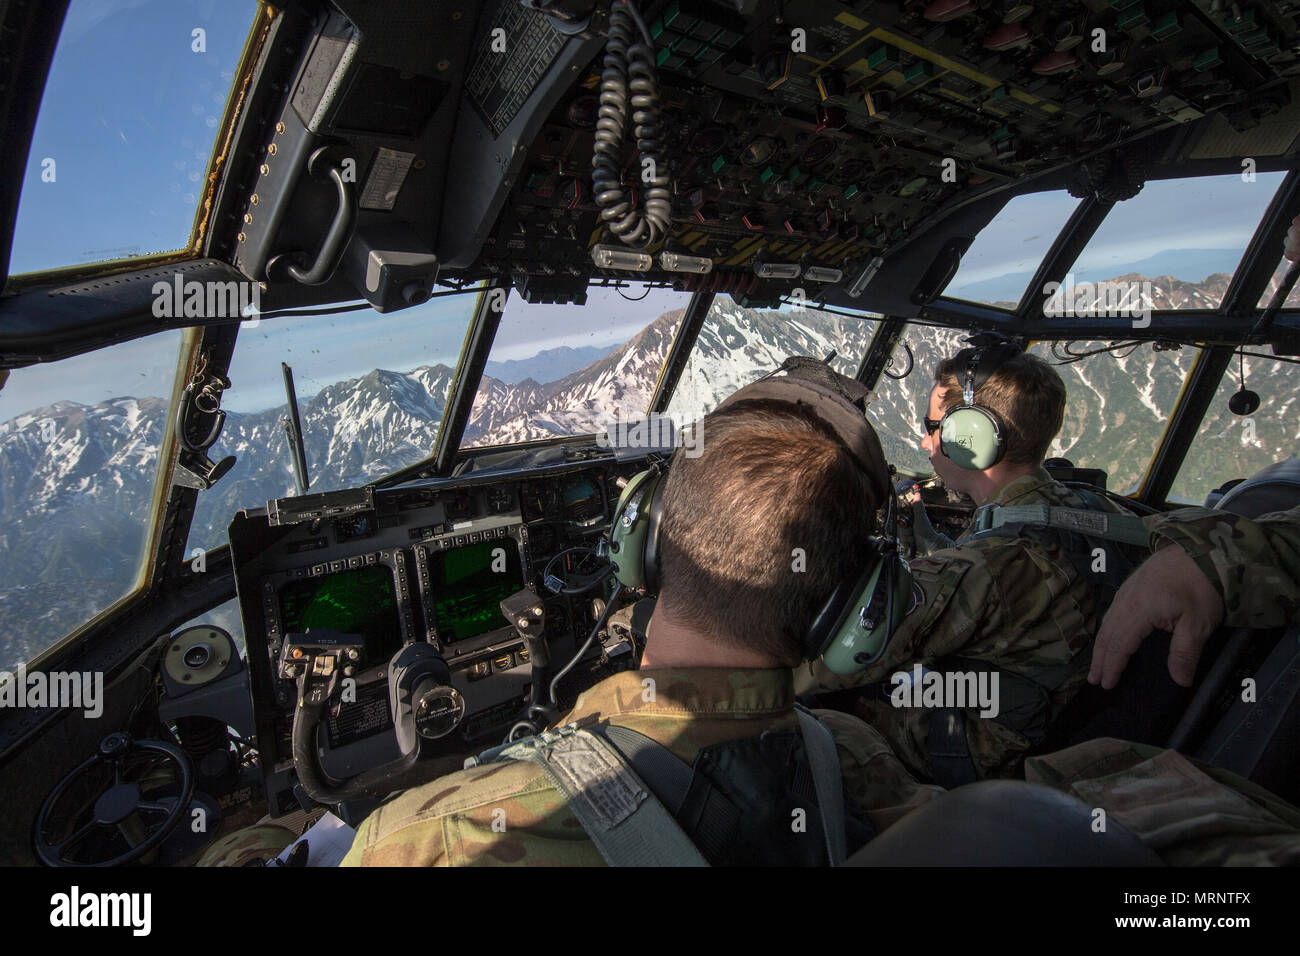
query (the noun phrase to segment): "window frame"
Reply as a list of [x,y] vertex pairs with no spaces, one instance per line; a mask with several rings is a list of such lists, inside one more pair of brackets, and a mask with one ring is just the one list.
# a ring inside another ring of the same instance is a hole
[[[165,545],[164,534],[167,524],[163,519],[169,507],[179,449],[175,428],[175,411],[200,355],[204,331],[201,326],[181,330],[182,335],[157,462],[147,518],[148,523],[134,578],[127,591],[99,612],[86,620],[27,661],[26,665],[33,670],[45,668],[48,663],[73,651],[105,622],[142,601],[159,579],[163,570],[158,559]],[[184,533],[188,536],[188,521]]]

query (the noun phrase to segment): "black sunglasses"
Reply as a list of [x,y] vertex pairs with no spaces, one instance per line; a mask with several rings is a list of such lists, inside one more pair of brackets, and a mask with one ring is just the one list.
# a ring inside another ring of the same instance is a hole
[[931,435],[941,426],[941,420],[936,420],[924,417],[924,421],[926,433]]

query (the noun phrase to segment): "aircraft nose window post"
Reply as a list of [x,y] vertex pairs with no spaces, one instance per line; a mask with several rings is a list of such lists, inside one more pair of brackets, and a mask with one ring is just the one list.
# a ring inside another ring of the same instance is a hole
[[[704,868],[922,866],[930,897],[978,918],[1012,894],[1072,931],[1122,936],[1142,927],[1239,932],[1269,925],[1282,898],[1273,869],[1300,863],[1299,476],[1294,415],[1300,370],[1300,0],[463,0],[450,4],[341,0],[215,5],[203,0],[0,4],[5,135],[0,144],[0,743],[0,864],[29,867],[12,907],[18,925],[179,938],[196,890],[212,869],[361,867],[366,891],[423,866]],[[913,881],[875,881],[876,901],[927,942],[972,921],[933,920]],[[999,866],[998,883],[963,878],[967,866]]]

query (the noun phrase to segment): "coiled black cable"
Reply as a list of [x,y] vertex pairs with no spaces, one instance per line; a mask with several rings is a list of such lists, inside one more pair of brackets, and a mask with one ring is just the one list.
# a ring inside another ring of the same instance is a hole
[[[654,44],[643,19],[630,0],[615,0],[611,7],[607,40],[600,83],[599,107],[592,164],[593,194],[607,228],[624,243],[645,248],[663,239],[671,224],[671,201],[662,149],[659,91],[654,56]],[[628,117],[629,89],[634,134],[641,159],[636,165],[645,189],[643,209],[637,209],[621,183],[623,139]],[[642,173],[646,159],[650,159],[650,179]]]

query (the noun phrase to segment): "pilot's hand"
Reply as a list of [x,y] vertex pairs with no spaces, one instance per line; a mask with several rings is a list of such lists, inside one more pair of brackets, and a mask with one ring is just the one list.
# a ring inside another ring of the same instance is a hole
[[1115,686],[1132,655],[1154,629],[1168,630],[1172,633],[1168,661],[1169,672],[1174,682],[1186,687],[1191,686],[1199,659],[1207,640],[1224,620],[1225,610],[1220,594],[1190,556],[1176,546],[1166,546],[1147,560],[1121,586],[1101,625],[1094,648],[1088,681],[1109,690]]
[[1295,261],[1300,259],[1300,216],[1297,216],[1292,222],[1285,238],[1283,254],[1288,260]]
[[918,553],[925,554],[952,547],[954,543],[952,539],[938,531],[931,522],[919,493],[919,489],[915,489],[914,498],[910,493],[907,499],[909,501],[916,548]]

